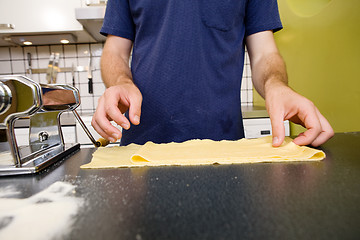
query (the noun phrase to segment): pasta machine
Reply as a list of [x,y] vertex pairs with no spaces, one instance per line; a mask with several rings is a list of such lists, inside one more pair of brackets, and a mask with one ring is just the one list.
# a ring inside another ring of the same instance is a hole
[[[68,85],[54,84],[40,84],[24,76],[16,75],[9,75],[7,76],[0,76],[0,176],[9,175],[29,174],[38,172],[69,155],[80,148],[80,143],[64,143],[64,140],[61,128],[60,117],[63,112],[69,111],[73,111],[77,120],[83,123],[75,110],[80,104],[79,91],[74,87]],[[29,146],[18,146],[15,134],[14,127],[16,120],[25,118],[29,119],[30,123],[29,128]],[[84,124],[81,124],[96,147],[102,145],[94,140]]]

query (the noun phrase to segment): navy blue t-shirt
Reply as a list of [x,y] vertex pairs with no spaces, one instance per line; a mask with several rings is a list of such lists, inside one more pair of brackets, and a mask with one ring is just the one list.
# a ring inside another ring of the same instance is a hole
[[136,126],[132,125],[130,129],[123,132],[121,144],[126,145],[130,143],[143,144],[148,141],[152,141],[156,143],[180,142],[192,139],[236,140],[244,137],[241,111],[240,92],[244,61],[244,37],[261,31],[270,30],[276,31],[282,28],[276,0],[118,0],[109,0],[101,33],[105,35],[109,34],[118,36],[132,40],[134,44],[131,65],[133,80],[143,94],[143,99],[140,125]]

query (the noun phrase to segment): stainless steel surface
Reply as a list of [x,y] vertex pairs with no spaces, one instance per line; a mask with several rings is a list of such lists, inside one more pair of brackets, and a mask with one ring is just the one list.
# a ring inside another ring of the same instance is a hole
[[90,54],[88,62],[87,75],[88,79],[91,78],[92,78],[92,55]]
[[75,66],[73,62],[72,65],[71,70],[72,82],[72,86],[75,87]]
[[57,75],[59,71],[59,65],[60,53],[55,53],[55,56],[53,68],[51,82],[53,84],[55,84],[57,80]]
[[48,85],[49,84],[55,84],[56,82],[57,75],[59,71],[59,63],[60,53],[51,53],[49,60],[47,71],[46,73],[47,73],[46,77]]
[[[75,126],[76,124],[76,120],[72,112],[65,112],[61,114],[60,118],[60,122],[62,126]],[[15,128],[26,128],[30,126],[30,118],[20,118],[22,119],[18,119],[15,123]]]
[[[38,152],[37,154],[32,156],[32,159],[26,162],[20,167],[13,165],[9,165],[5,167],[0,164],[0,176],[7,176],[29,174],[33,174],[43,170],[53,164],[67,157],[73,153],[80,149],[80,144],[76,143],[71,144],[57,145],[47,149],[42,149],[44,150]],[[28,150],[29,146],[22,146],[22,152],[31,152],[31,149]],[[0,159],[1,161],[1,156]]]
[[2,83],[0,83],[0,114],[4,113],[5,112],[11,107],[12,96],[10,88],[6,85]]
[[104,42],[106,39],[106,37],[100,34],[100,30],[102,26],[105,14],[106,7],[104,6],[91,6],[93,7],[76,8],[75,10],[75,14],[76,18],[83,26],[86,31],[96,40],[100,42]]
[[88,92],[89,94],[93,94],[93,83],[92,68],[92,56],[91,53],[89,57],[88,72]]
[[[0,128],[7,128],[10,123],[16,119],[29,116],[40,110],[42,104],[41,91],[41,86],[37,83],[28,78],[21,76],[16,75],[12,76],[10,75],[6,76],[0,76],[0,82],[3,87],[10,89],[11,93],[11,102],[6,111],[1,113],[0,118]],[[3,97],[1,100],[1,104],[5,104]]]
[[[63,156],[63,151],[72,151],[79,148],[78,143],[68,149],[66,149],[61,129],[60,118],[61,114],[65,111],[71,111],[80,105],[79,93],[77,89],[73,87],[65,85],[55,85],[39,84],[24,76],[0,76],[0,89],[9,89],[2,92],[3,97],[0,97],[0,105],[3,109],[0,113],[0,124],[1,128],[0,135],[0,144],[1,156],[10,157],[11,161],[0,165],[0,175],[5,175],[31,173],[39,171],[55,161],[59,160],[59,156]],[[14,132],[15,122],[20,118],[30,118],[29,139],[29,146],[18,146]],[[11,96],[10,101],[6,98],[6,94]]]
[[27,69],[30,75],[31,78],[32,76],[32,56],[30,52],[28,52],[27,55],[28,69]]
[[42,97],[43,107],[42,105],[43,110],[66,110],[71,111],[77,108],[80,104],[80,98],[79,91],[75,88],[71,86],[67,85],[57,84],[40,84],[42,91]]
[[49,58],[48,69],[47,67],[46,77],[47,83],[50,84],[52,83],[53,71],[53,66],[55,57],[55,53],[51,53],[51,54]]
[[[58,68],[58,72],[73,72],[71,71],[80,72],[87,72],[88,70],[88,66],[73,66],[75,67],[70,67]],[[39,73],[47,73],[48,68],[33,68],[32,71],[32,73],[36,74]],[[27,73],[31,73],[28,71],[27,69]]]

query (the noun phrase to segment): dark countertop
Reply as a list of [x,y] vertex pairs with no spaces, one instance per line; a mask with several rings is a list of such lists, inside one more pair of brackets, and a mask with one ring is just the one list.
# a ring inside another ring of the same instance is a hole
[[36,175],[0,178],[0,187],[10,186],[22,192],[21,198],[29,197],[57,181],[65,181],[76,185],[76,195],[85,199],[86,203],[75,216],[74,227],[66,239],[227,239],[357,239],[360,235],[360,133],[337,134],[321,147],[327,154],[325,161],[308,163],[273,163],[176,167],[162,167],[127,169],[81,170],[79,165],[89,162],[94,149],[82,149],[67,159]]

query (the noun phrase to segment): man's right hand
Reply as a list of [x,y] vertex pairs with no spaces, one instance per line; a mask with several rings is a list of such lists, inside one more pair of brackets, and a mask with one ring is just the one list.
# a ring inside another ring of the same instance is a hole
[[[114,142],[122,136],[121,131],[112,125],[110,121],[114,121],[124,129],[130,129],[130,122],[137,126],[140,122],[141,107],[142,101],[142,96],[139,90],[133,82],[131,71],[129,67],[129,60],[132,47],[132,41],[128,39],[119,37],[118,36],[108,35],[103,50],[101,60],[101,75],[105,85],[107,88],[104,93],[99,99],[97,108],[93,116],[92,125],[97,132],[103,137],[108,140]],[[123,115],[127,111],[129,111],[129,117],[130,121]]]
[[[140,123],[142,96],[139,90],[131,80],[128,81],[126,81],[121,84],[109,87],[99,99],[97,108],[93,116],[91,124],[94,128],[101,136],[110,141],[114,142],[122,137],[121,131],[115,127],[109,122],[113,120],[124,129],[130,129],[130,122],[135,125],[138,125]],[[130,121],[123,115],[127,111],[129,111],[129,117]]]

